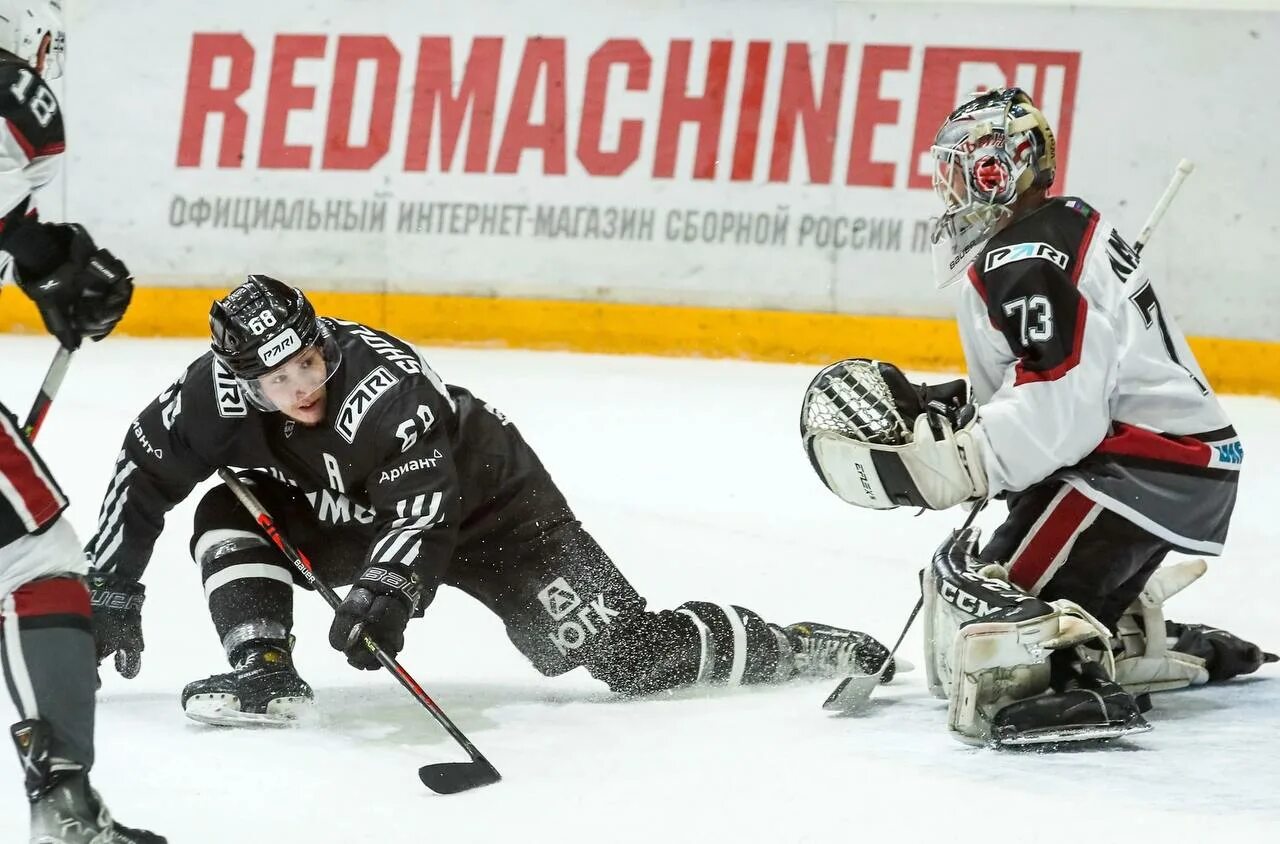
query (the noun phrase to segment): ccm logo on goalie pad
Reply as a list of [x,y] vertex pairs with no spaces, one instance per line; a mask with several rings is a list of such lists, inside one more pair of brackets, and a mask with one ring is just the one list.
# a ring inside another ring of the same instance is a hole
[[347,443],[353,443],[356,432],[369,409],[375,401],[397,383],[398,379],[385,367],[379,366],[369,373],[348,395],[341,406],[335,422],[334,429]]
[[1065,270],[1069,260],[1068,255],[1043,242],[1017,244],[992,250],[987,255],[984,270],[989,272],[1007,264],[1028,259],[1041,259],[1046,260]]

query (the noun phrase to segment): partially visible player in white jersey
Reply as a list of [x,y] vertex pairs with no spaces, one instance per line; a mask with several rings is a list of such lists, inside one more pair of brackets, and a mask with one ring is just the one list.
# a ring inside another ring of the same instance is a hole
[[[68,502],[15,417],[0,404],[0,653],[6,685],[23,720],[11,727],[31,804],[31,841],[40,844],[163,844],[165,838],[115,823],[88,782],[94,747],[95,652],[86,559],[74,531],[63,515]],[[64,148],[64,127],[58,101],[44,81],[60,74],[65,45],[60,3],[0,0],[0,249],[7,254],[4,273],[34,300],[49,331],[68,349],[76,349],[84,338],[101,339],[115,327],[130,301],[132,282],[125,264],[95,245],[82,226],[40,221],[32,194],[53,178]]]
[[[1169,551],[1220,555],[1236,497],[1243,447],[1176,323],[1162,306],[1138,252],[1085,200],[1047,195],[1055,176],[1056,152],[1052,129],[1026,93],[1015,87],[977,94],[947,117],[932,146],[935,190],[946,205],[934,228],[935,275],[940,287],[962,281],[957,314],[970,382],[912,386],[892,364],[846,360],[820,373],[806,398],[805,437],[814,466],[830,488],[851,503],[878,508],[907,505],[941,509],[995,497],[1007,499],[1009,516],[982,548],[975,530],[960,530],[940,549],[926,572],[924,595],[930,685],[950,701],[949,727],[961,739],[1002,743],[1103,738],[1148,728],[1135,695],[1248,674],[1275,657],[1219,629],[1165,622],[1159,606],[1205,571],[1202,560],[1159,569]],[[855,432],[867,420],[840,408],[864,395],[879,396],[885,413],[904,427],[898,441]],[[846,419],[843,432],[819,421],[833,416]]]

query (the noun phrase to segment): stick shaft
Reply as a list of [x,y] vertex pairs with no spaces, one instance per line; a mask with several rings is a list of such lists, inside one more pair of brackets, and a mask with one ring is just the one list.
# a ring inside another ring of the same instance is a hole
[[[278,530],[269,514],[250,489],[229,468],[218,469],[218,475],[255,519],[277,547],[332,608],[336,609],[342,601],[332,589],[316,577],[309,560]],[[375,657],[435,718],[474,761],[483,761],[485,765],[490,765],[483,756],[405,669],[370,636],[364,635],[361,642]]]
[[1179,163],[1171,179],[1133,244],[1134,251],[1140,253],[1145,246],[1154,230],[1166,212],[1184,181],[1194,169],[1194,163],[1184,158]]
[[36,397],[23,425],[23,432],[29,441],[34,440],[43,424],[53,400],[60,388],[70,363],[72,351],[60,346],[52,360]]

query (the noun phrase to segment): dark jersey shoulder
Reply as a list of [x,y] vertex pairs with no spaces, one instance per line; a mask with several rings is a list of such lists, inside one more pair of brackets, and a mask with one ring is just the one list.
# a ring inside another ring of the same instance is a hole
[[65,131],[59,103],[42,78],[27,64],[11,54],[0,53],[0,114],[8,124],[9,130],[29,159],[60,153],[65,149]]
[[1099,219],[1098,212],[1077,198],[1055,198],[996,234],[975,259],[970,278],[985,303],[991,324],[1002,333],[1025,370],[1035,372],[1057,372],[1078,356],[1087,306],[1076,287]]

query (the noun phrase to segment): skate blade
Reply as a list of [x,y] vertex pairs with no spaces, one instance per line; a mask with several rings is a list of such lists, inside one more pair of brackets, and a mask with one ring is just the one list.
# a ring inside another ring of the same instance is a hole
[[311,709],[314,701],[301,697],[284,697],[271,700],[264,713],[241,712],[239,699],[233,695],[218,694],[193,695],[183,708],[187,717],[200,723],[216,726],[261,727],[287,727],[296,725]]
[[1040,745],[1085,742],[1099,742],[1117,739],[1122,737],[1150,732],[1153,727],[1144,719],[1139,718],[1128,722],[1114,722],[1106,724],[1086,725],[1070,728],[1049,728],[1023,731],[1015,735],[992,738],[993,744],[998,747],[1022,747]]

